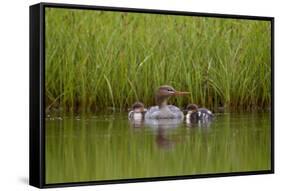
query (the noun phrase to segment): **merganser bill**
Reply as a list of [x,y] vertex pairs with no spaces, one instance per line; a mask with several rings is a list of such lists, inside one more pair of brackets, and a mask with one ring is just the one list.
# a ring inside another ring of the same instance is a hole
[[144,104],[140,102],[136,102],[132,105],[131,110],[128,115],[128,118],[131,120],[142,120],[144,119],[144,115],[147,110],[144,106]]
[[145,115],[145,119],[183,119],[184,117],[183,113],[178,107],[171,105],[167,105],[167,103],[168,99],[172,96],[180,96],[189,94],[189,92],[184,92],[176,91],[173,87],[166,85],[162,85],[164,86],[160,86],[156,92],[155,98],[157,105],[150,108],[149,109],[146,113]]
[[209,122],[213,119],[214,115],[211,111],[205,108],[197,108],[199,107],[195,104],[189,104],[186,109],[187,111],[186,118],[186,122],[188,123]]

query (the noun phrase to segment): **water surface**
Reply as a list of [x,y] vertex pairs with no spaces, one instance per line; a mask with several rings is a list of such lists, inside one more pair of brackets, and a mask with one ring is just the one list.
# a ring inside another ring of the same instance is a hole
[[87,114],[76,116],[65,115],[63,116],[51,116],[46,118],[46,183],[61,183],[87,181],[121,179],[151,177],[186,175],[229,172],[255,171],[258,170],[270,170],[270,156],[270,113],[257,113],[225,114],[217,115],[215,119],[211,124],[203,125],[191,125],[183,122],[177,123],[151,123],[147,124],[143,123],[131,123],[127,118],[127,113],[119,114]]

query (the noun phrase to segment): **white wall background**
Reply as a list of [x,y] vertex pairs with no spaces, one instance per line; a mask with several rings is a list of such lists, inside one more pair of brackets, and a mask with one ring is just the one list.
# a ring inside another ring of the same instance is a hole
[[[36,0],[2,0],[0,10],[0,109],[0,190],[10,191],[11,190],[38,190],[28,185],[28,119],[29,63],[29,5],[40,2]],[[128,7],[160,9],[232,14],[238,14],[268,16],[275,16],[275,54],[275,70],[276,76],[275,80],[276,88],[275,98],[276,108],[281,107],[280,100],[281,92],[278,84],[281,82],[280,67],[280,52],[281,16],[280,5],[278,5],[278,0],[269,0],[265,1],[259,0],[174,0],[141,0],[137,1],[127,0],[78,0],[74,1],[68,0],[50,0],[48,1],[56,2],[97,5]],[[276,173],[273,175],[263,175],[219,178],[200,179],[159,182],[120,184],[96,186],[90,186],[56,189],[53,190],[97,190],[101,191],[108,190],[161,190],[204,190],[227,190],[231,191],[244,190],[278,190],[281,181],[280,162],[280,132],[281,117],[278,109],[276,109],[275,142],[276,150]]]

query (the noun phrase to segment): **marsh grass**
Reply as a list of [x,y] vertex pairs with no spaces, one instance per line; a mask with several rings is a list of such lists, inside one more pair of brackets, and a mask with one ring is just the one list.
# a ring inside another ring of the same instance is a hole
[[150,105],[154,104],[154,91],[160,85],[169,84],[178,89],[192,92],[190,96],[171,99],[171,103],[184,107],[191,102],[207,107],[216,108],[223,106],[227,109],[249,109],[266,108],[270,107],[271,87],[271,51],[270,46],[271,42],[270,21],[264,21],[228,19],[176,16],[149,14],[111,12],[80,10],[72,10],[47,8],[46,13],[46,110],[59,108],[69,111],[83,110],[88,111],[96,111],[110,108],[116,111],[127,109],[134,102],[138,100]]

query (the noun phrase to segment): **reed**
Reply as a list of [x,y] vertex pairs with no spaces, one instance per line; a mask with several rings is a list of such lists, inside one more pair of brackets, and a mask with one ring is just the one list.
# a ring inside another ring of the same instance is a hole
[[271,101],[271,34],[270,22],[264,21],[228,19],[160,15],[152,14],[126,13],[79,10],[71,10],[46,8],[46,106],[47,110],[60,108],[66,111],[97,111],[110,108],[116,111],[127,109],[134,102],[138,100],[150,105],[154,104],[154,92],[159,85],[168,84],[180,90],[191,91],[191,96],[171,99],[171,103],[183,107],[192,102],[206,107],[217,108],[222,106],[228,109],[248,109],[269,108]]

